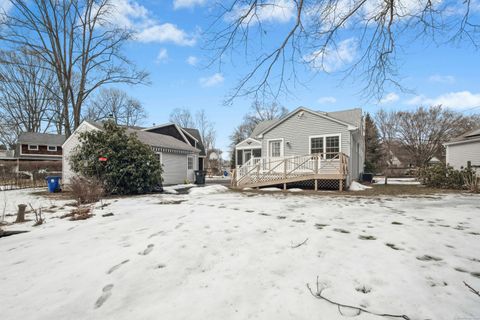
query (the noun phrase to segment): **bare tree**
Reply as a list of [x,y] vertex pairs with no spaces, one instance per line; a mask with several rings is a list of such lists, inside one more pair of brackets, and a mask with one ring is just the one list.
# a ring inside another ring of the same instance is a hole
[[263,104],[256,100],[252,104],[248,113],[244,117],[242,123],[235,128],[233,132],[230,136],[231,144],[230,143],[231,151],[231,164],[233,165],[235,162],[235,158],[236,156],[234,150],[236,145],[250,136],[258,123],[264,121],[278,119],[284,117],[288,113],[288,109],[275,103],[276,102]]
[[385,184],[388,184],[389,169],[393,164],[393,150],[395,142],[397,141],[398,125],[397,113],[394,111],[386,111],[382,109],[376,113],[375,118],[380,139],[384,150],[383,155],[383,163],[385,179]]
[[213,122],[209,120],[204,108],[196,113],[195,120],[196,123],[195,126],[199,131],[203,142],[207,152],[215,147],[216,137],[216,133]]
[[87,119],[96,121],[100,121],[112,118],[115,122],[115,123],[128,126],[133,126],[140,125],[146,118],[146,113],[143,107],[139,101],[127,95],[127,93],[119,89],[113,88],[107,88],[109,89],[102,88],[99,92],[89,103],[85,117]]
[[[13,8],[9,13],[0,13],[0,41],[4,47],[16,48],[20,47],[25,49],[45,62],[48,67],[55,75],[58,86],[66,135],[70,135],[73,130],[80,124],[83,104],[88,97],[99,88],[107,84],[119,83],[137,84],[147,82],[147,72],[136,70],[133,63],[124,56],[121,49],[125,42],[132,38],[132,32],[116,26],[112,23],[112,0],[62,0],[58,1],[38,0],[10,0]],[[73,129],[70,125],[70,116],[73,120]]]
[[54,74],[47,69],[44,62],[36,56],[29,54],[26,50],[22,49],[16,52],[10,51],[0,51],[0,113],[1,121],[5,123],[5,128],[2,124],[1,134],[6,144],[12,144],[6,140],[15,139],[19,132],[44,132],[49,129],[52,119],[53,113],[50,107],[54,99],[54,94],[51,88],[55,87],[55,79]]
[[418,168],[426,165],[432,157],[441,155],[444,149],[443,144],[452,138],[460,135],[467,131],[471,130],[478,125],[480,118],[478,115],[466,116],[461,113],[442,108],[441,106],[435,106],[428,108],[420,107],[412,111],[400,111],[396,113],[398,136],[398,140],[404,148],[408,151],[412,158],[413,162]]
[[[319,72],[328,72],[343,71],[345,76],[355,75],[351,78],[365,85],[363,92],[368,97],[381,98],[386,87],[404,88],[399,81],[399,75],[397,66],[398,54],[408,48],[415,41],[428,41],[441,45],[451,42],[462,43],[466,42],[478,47],[480,30],[479,17],[474,10],[478,4],[473,0],[459,1],[451,0],[441,1],[421,0],[417,1],[399,0],[318,0],[311,1],[299,0],[286,1],[279,0],[232,0],[219,2],[214,11],[216,18],[209,29],[209,41],[206,46],[215,51],[212,62],[222,64],[225,59],[237,60],[231,54],[243,53],[248,64],[252,66],[241,79],[226,102],[231,102],[235,97],[247,95],[277,97],[280,93],[288,91],[288,79],[297,81],[296,66],[303,64]],[[276,17],[284,21],[284,27],[280,28],[270,22]],[[251,37],[258,37],[254,42]]]
[[191,113],[189,109],[185,108],[175,108],[171,113],[169,118],[170,122],[174,123],[182,127],[187,128],[191,128],[195,127],[195,123],[194,118]]

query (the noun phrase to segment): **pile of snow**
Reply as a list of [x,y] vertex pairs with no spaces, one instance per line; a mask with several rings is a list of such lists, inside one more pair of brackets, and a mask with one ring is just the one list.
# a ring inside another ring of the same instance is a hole
[[262,191],[275,192],[282,191],[282,189],[275,187],[269,187],[265,188],[261,188],[260,190]]
[[[393,185],[418,185],[421,183],[415,179],[417,178],[388,178],[387,183]],[[385,178],[383,177],[379,177],[381,178],[374,178],[374,184],[384,184],[385,182]]]
[[292,189],[288,189],[287,191],[292,192],[303,192],[304,190],[300,188],[290,188]]
[[373,188],[372,187],[361,184],[355,181],[353,181],[350,186],[349,190],[352,191],[361,191],[369,189]]
[[189,190],[189,194],[192,195],[206,195],[222,193],[228,191],[228,188],[224,186],[220,185],[209,185],[211,186],[200,187]]
[[197,187],[197,185],[193,184],[177,184],[179,185],[168,186],[163,188],[164,193],[173,194],[177,194],[179,189],[183,189]]

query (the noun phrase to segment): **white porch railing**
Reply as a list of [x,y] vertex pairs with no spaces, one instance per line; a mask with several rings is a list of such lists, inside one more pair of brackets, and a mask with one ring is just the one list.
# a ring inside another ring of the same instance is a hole
[[332,175],[343,176],[347,174],[348,162],[348,157],[342,153],[330,153],[328,154],[319,154],[296,156],[273,158],[252,158],[241,166],[237,166],[234,185],[238,186],[263,182],[274,181],[305,176],[316,175],[323,175],[327,176]]

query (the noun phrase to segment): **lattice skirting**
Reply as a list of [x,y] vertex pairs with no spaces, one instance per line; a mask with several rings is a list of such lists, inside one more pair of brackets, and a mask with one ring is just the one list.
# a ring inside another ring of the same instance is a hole
[[[339,189],[339,180],[320,180],[319,178],[318,183],[318,190],[334,190],[338,191]],[[307,190],[314,190],[314,180],[307,180],[303,181],[295,182],[291,183],[287,183],[287,189],[295,188],[299,188]],[[264,186],[267,187],[277,187],[283,189],[283,184],[277,184],[279,185],[274,185]],[[343,190],[346,190],[346,180],[342,180],[343,188]]]

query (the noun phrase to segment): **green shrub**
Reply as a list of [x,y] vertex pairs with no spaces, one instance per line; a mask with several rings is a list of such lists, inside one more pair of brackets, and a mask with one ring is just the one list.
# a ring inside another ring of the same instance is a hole
[[[106,193],[113,194],[138,194],[150,192],[155,190],[161,185],[162,179],[162,168],[157,156],[149,146],[139,141],[135,134],[127,134],[124,128],[119,127],[112,121],[106,121],[103,130],[98,130],[83,132],[79,136],[80,143],[76,148],[71,156],[70,161],[73,171],[87,178],[92,178],[97,179],[103,184],[103,188]],[[103,162],[98,159],[103,156],[108,160]]]
[[470,168],[465,168],[461,170],[456,170],[452,167],[447,165],[440,164],[436,164],[431,166],[420,168],[417,172],[417,176],[421,183],[429,187],[451,189],[471,189],[469,181],[476,181],[476,174],[474,170]]

